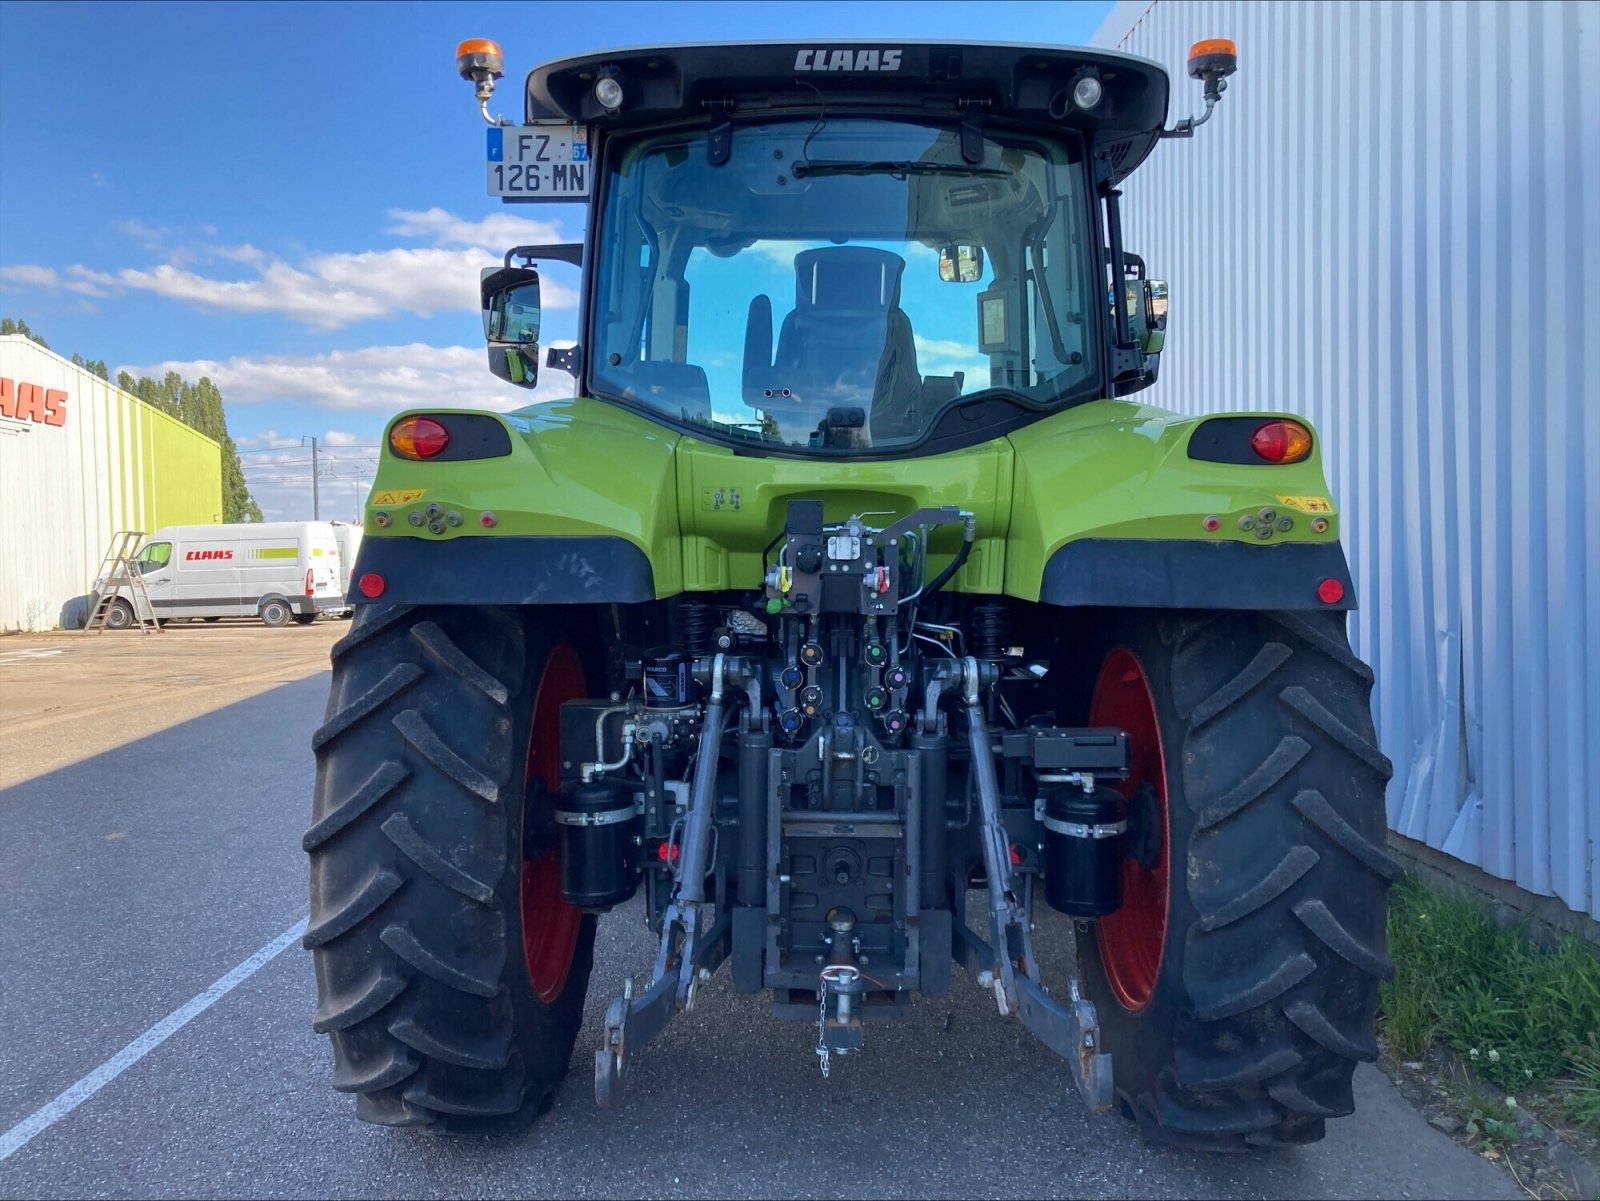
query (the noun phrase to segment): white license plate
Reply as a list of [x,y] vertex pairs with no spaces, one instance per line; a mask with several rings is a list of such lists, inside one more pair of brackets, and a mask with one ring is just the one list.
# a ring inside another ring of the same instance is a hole
[[587,127],[578,125],[492,127],[487,132],[487,174],[489,195],[510,199],[539,200],[566,200],[586,198],[590,193],[593,164],[590,159]]

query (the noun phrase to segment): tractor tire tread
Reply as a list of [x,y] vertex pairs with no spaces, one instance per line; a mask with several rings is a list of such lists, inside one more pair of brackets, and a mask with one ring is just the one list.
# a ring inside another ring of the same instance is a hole
[[409,777],[410,773],[398,759],[391,759],[382,764],[345,800],[310,827],[302,839],[302,849],[309,853],[317,850],[394,791]]
[[301,842],[311,857],[312,920],[302,941],[314,951],[319,998],[312,1027],[333,1042],[333,1086],[355,1094],[358,1119],[449,1134],[518,1128],[549,1107],[571,1056],[592,960],[593,918],[585,917],[567,986],[551,1005],[540,1005],[522,978],[519,896],[523,777],[531,703],[523,688],[533,647],[521,618],[500,609],[358,606],[349,633],[335,646],[328,716],[314,739],[318,773],[313,819]]
[[398,663],[384,677],[352,702],[344,706],[320,726],[311,739],[314,752],[326,746],[369,714],[412,685],[424,675],[422,668],[412,663]]
[[329,996],[318,1008],[313,1018],[313,1030],[318,1033],[327,1033],[348,1028],[381,1011],[405,991],[407,984],[406,978],[397,974],[391,965],[383,964],[367,986],[351,996]]
[[395,813],[382,823],[381,829],[391,842],[419,868],[444,886],[482,905],[492,904],[495,896],[493,888],[452,863],[422,836],[404,813]]
[[441,665],[471,683],[497,704],[505,704],[509,698],[509,689],[469,656],[434,622],[420,622],[411,628],[412,637]]
[[1118,1096],[1146,1139],[1220,1151],[1306,1143],[1323,1137],[1325,1119],[1350,1112],[1354,1066],[1378,1056],[1373,1028],[1379,982],[1393,977],[1385,945],[1386,889],[1400,871],[1385,851],[1383,792],[1392,767],[1376,744],[1369,710],[1373,673],[1350,651],[1341,613],[1226,613],[1185,621],[1126,614],[1125,643],[1158,666],[1151,684],[1163,722],[1172,817],[1187,809],[1190,834],[1172,848],[1173,917],[1181,928],[1169,931],[1160,988],[1173,988],[1166,1048],[1150,1043],[1159,1035],[1110,997],[1091,930],[1088,978],[1114,1060],[1127,1053],[1138,1074],[1117,1079]]
[[474,767],[449,747],[428,721],[415,708],[401,711],[392,721],[409,744],[458,785],[491,803],[499,801],[499,787],[491,777]]
[[403,878],[386,868],[375,869],[347,901],[335,908],[324,910],[317,919],[309,924],[302,938],[302,945],[306,950],[324,946],[349,931],[372,914],[399,891],[404,882]]

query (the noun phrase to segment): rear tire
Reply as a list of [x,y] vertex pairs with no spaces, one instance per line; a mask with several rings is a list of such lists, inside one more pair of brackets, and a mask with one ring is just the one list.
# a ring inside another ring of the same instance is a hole
[[304,625],[309,625],[313,623],[317,620],[317,614],[312,613],[310,614],[295,614],[294,620],[297,624]]
[[260,605],[259,615],[264,624],[270,627],[277,628],[285,626],[290,623],[293,613],[285,601],[276,598],[267,600]]
[[535,846],[531,863],[525,856],[524,797],[536,800],[528,840],[538,845],[547,818],[545,792],[559,776],[552,741],[560,703],[585,688],[581,660],[561,636],[562,612],[546,609],[530,627],[510,610],[485,608],[412,608],[364,605],[333,652],[333,681],[326,722],[313,738],[317,769],[313,824],[302,843],[311,856],[311,920],[303,943],[314,951],[319,1000],[313,1028],[330,1035],[334,1053],[333,1087],[357,1095],[357,1116],[367,1121],[453,1133],[489,1133],[522,1128],[547,1109],[570,1062],[592,963],[595,918],[525,889],[524,878],[553,882],[553,860]]
[[1227,613],[1130,616],[1106,647],[1089,720],[1137,727],[1142,703],[1160,731],[1146,759],[1137,747],[1129,797],[1144,791],[1144,825],[1165,834],[1125,867],[1123,909],[1105,920],[1079,924],[1079,948],[1087,992],[1096,1005],[1121,1107],[1152,1141],[1213,1150],[1317,1141],[1326,1118],[1351,1113],[1354,1064],[1377,1059],[1374,1025],[1379,981],[1393,976],[1386,950],[1386,892],[1400,870],[1385,852],[1384,788],[1392,769],[1377,747],[1369,707],[1372,673],[1350,651],[1342,613]]

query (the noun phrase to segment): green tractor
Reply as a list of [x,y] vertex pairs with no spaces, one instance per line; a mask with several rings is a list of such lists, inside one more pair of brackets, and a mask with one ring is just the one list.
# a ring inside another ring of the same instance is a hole
[[[1154,62],[1099,50],[988,45],[763,43],[621,50],[549,62],[527,76],[523,125],[489,116],[500,48],[468,41],[458,55],[487,121],[490,194],[588,205],[585,243],[514,247],[481,281],[490,370],[530,390],[543,370],[570,373],[577,397],[502,413],[444,408],[401,414],[388,428],[355,574],[353,630],[335,649],[328,719],[317,733],[309,930],[334,1081],[369,1122],[472,1133],[519,1128],[550,1106],[580,1030],[599,916],[624,906],[647,922],[659,949],[614,988],[594,1057],[597,1101],[619,1105],[633,1062],[725,963],[735,992],[770,995],[775,1017],[813,1023],[821,1072],[864,1050],[870,1026],[951,990],[956,966],[1059,1057],[1088,1106],[1119,1107],[1148,1139],[1214,1150],[1313,1141],[1351,1107],[1354,1064],[1373,1059],[1377,983],[1386,977],[1385,780],[1368,704],[1372,676],[1346,640],[1353,591],[1314,431],[1289,413],[1183,417],[1130,399],[1157,378],[1168,292],[1122,244],[1118,186],[1158,144],[1207,120],[1235,65],[1231,42],[1194,48],[1205,113],[1168,127],[1168,75]],[[581,267],[582,289],[545,287],[544,301],[577,306],[576,346],[540,349],[540,262]],[[1033,943],[1042,906],[1071,922],[1079,977],[1047,979]]]

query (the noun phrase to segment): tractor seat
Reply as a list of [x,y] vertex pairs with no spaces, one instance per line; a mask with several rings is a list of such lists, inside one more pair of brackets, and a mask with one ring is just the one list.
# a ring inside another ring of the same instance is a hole
[[875,433],[885,421],[899,423],[921,395],[911,322],[898,306],[905,261],[898,255],[874,248],[845,246],[811,249],[795,255],[796,291],[794,309],[783,320],[775,357],[771,352],[771,305],[766,295],[752,299],[747,327],[743,396],[747,404],[776,416],[785,428],[814,427],[829,408],[855,406],[870,411]]

